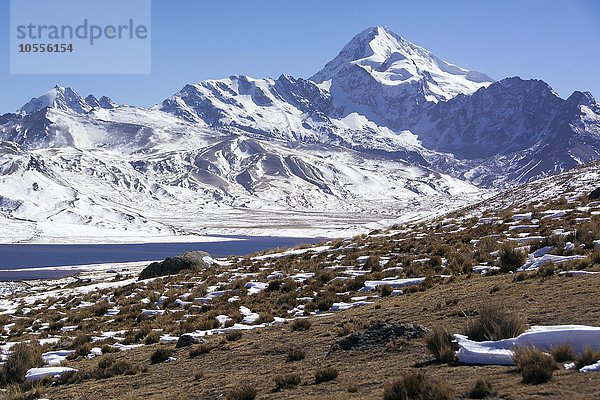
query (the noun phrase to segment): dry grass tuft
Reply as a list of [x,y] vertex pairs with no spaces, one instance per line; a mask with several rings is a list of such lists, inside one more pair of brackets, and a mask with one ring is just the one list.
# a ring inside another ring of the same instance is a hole
[[38,344],[18,343],[11,348],[12,353],[8,357],[6,361],[2,366],[0,378],[0,383],[3,385],[7,385],[13,383],[19,383],[24,382],[26,373],[28,369],[42,366],[41,354],[42,352],[41,348]]
[[[141,368],[127,360],[116,360],[109,356],[101,359],[98,363],[98,367],[90,375],[96,379],[104,379],[120,375],[134,375],[142,371]],[[82,377],[75,375],[70,378],[77,380],[84,377]]]
[[293,374],[279,375],[274,378],[275,382],[275,390],[277,391],[296,386],[300,384],[301,380],[300,374]]
[[19,385],[10,385],[6,390],[3,395],[2,400],[35,400],[40,399],[44,397],[45,389],[40,385],[27,390],[23,388]]
[[305,351],[301,349],[297,348],[292,348],[288,350],[287,355],[287,361],[289,362],[300,361],[304,359],[306,355]]
[[494,392],[493,386],[490,380],[486,378],[479,378],[475,383],[473,387],[469,392],[468,396],[472,399],[484,399],[495,395],[495,390]]
[[500,267],[500,271],[505,273],[509,272],[513,272],[524,264],[526,260],[526,255],[523,251],[517,250],[512,244],[504,243],[500,249],[499,253],[498,266]]
[[553,262],[547,261],[540,265],[537,271],[537,275],[543,277],[548,277],[553,276],[556,272],[556,266]]
[[518,369],[521,373],[524,383],[531,384],[538,384],[545,383],[551,380],[555,369],[557,369],[557,365],[552,356],[534,347],[521,347],[514,350],[513,360]]
[[231,331],[227,331],[225,335],[227,341],[231,342],[240,340],[243,336],[243,332],[239,330],[229,330]]
[[564,344],[560,345],[552,346],[551,353],[555,361],[559,363],[576,360],[577,357],[571,345],[569,344]]
[[338,370],[332,367],[325,367],[320,369],[315,372],[315,384],[318,384],[331,381],[336,379],[338,376]]
[[205,344],[200,344],[191,348],[189,352],[189,357],[192,358],[198,357],[198,356],[210,353],[212,349],[211,345]]
[[383,400],[409,400],[420,399],[451,400],[456,399],[454,391],[444,383],[432,380],[421,372],[409,372],[400,379],[387,386],[384,391]]
[[245,385],[238,388],[234,388],[227,394],[226,398],[229,400],[254,400],[257,394],[257,390],[253,387],[249,385]]
[[297,319],[292,322],[291,327],[292,331],[308,331],[310,328],[312,324],[309,319],[303,318],[301,319]]
[[172,349],[162,348],[158,348],[158,349],[154,351],[150,358],[151,364],[156,364],[161,363],[165,361],[174,354]]
[[576,363],[578,369],[582,368],[585,366],[594,364],[600,360],[600,353],[588,346],[586,346],[583,352],[580,356]]
[[528,325],[522,317],[516,314],[512,314],[505,309],[495,305],[489,304],[481,307],[478,316],[468,322],[465,328],[464,333],[469,339],[477,341],[496,340],[506,339],[516,337],[523,333],[528,329]]
[[453,338],[450,332],[445,327],[437,326],[429,333],[425,339],[426,346],[438,361],[444,363],[450,363],[454,361],[455,357],[455,352],[452,343]]

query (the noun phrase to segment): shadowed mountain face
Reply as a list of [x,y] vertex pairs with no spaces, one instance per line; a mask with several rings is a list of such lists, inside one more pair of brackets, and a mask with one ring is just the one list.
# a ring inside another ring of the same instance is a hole
[[[146,210],[162,211],[167,201],[174,211],[183,208],[193,212],[229,207],[251,210],[275,209],[296,211],[403,212],[398,202],[415,201],[423,207],[437,195],[439,204],[458,205],[457,196],[475,194],[482,188],[500,188],[551,175],[600,158],[600,107],[589,93],[575,92],[566,100],[559,97],[544,81],[511,78],[495,81],[482,73],[458,67],[380,26],[360,32],[320,71],[308,79],[282,75],[276,79],[255,79],[243,75],[191,84],[151,109],[116,104],[109,97],[81,96],[72,89],[57,86],[12,114],[0,115],[0,157],[3,167],[0,196],[5,215],[36,221],[56,220],[107,227],[129,224],[154,232],[177,230],[146,217]],[[31,159],[44,169],[26,169]],[[55,189],[55,195],[44,197],[44,187]]]

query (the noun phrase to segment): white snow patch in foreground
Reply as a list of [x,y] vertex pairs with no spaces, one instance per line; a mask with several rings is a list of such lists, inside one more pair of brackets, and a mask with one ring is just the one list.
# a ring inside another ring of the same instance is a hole
[[103,353],[101,348],[99,347],[94,347],[90,349],[90,351],[86,357],[86,358],[90,359],[101,356]]
[[523,266],[518,269],[520,271],[529,271],[538,269],[544,262],[551,262],[555,264],[558,264],[577,260],[586,259],[586,256],[577,255],[567,256],[562,256],[549,254],[545,254],[542,256],[537,258],[532,255],[529,255],[529,259]]
[[145,316],[152,317],[156,316],[157,315],[161,315],[165,313],[165,310],[159,309],[161,310],[146,309],[142,309],[141,314]]
[[249,295],[253,295],[258,293],[264,290],[268,287],[267,283],[260,282],[256,282],[252,281],[253,282],[247,282],[244,287],[247,289],[247,294]]
[[135,344],[127,345],[120,343],[116,343],[111,346],[121,351],[125,351],[141,347],[144,345],[142,344]]
[[495,266],[481,265],[477,265],[473,267],[473,272],[476,273],[485,274],[491,271],[497,271],[501,268]]
[[517,214],[513,215],[512,219],[516,221],[525,220],[531,220],[533,217],[533,213],[531,212],[527,212],[529,213]]
[[316,274],[312,273],[296,273],[298,274],[291,275],[290,278],[297,282],[302,282],[311,278]]
[[71,332],[77,330],[78,326],[76,325],[73,325],[69,326],[64,326],[59,330],[62,332]]
[[600,371],[600,361],[594,364],[585,366],[580,369],[581,372],[593,372]]
[[513,365],[513,349],[517,347],[534,346],[540,350],[549,352],[555,345],[570,344],[576,353],[581,353],[587,345],[596,351],[600,350],[600,327],[577,325],[561,325],[559,326],[534,326],[516,338],[494,341],[474,342],[463,335],[455,334],[454,336],[460,348],[457,353],[458,360],[463,363],[468,364],[491,365]]
[[175,343],[180,339],[178,338],[180,337],[171,335],[165,334],[161,336],[159,340],[162,343]]
[[273,272],[267,276],[267,280],[282,279],[286,278],[285,277],[285,275],[283,272],[279,271],[275,271]]
[[599,273],[599,272],[590,271],[578,270],[571,270],[567,271],[563,271],[559,272],[559,275],[567,275],[571,276],[580,275],[595,275]]
[[50,337],[48,338],[39,339],[38,341],[41,346],[48,345],[52,345],[57,343],[60,342],[61,338],[59,337]]
[[393,288],[396,288],[406,286],[414,285],[422,283],[426,279],[423,277],[419,278],[415,278],[395,279],[387,279],[376,281],[365,281],[364,287],[360,289],[361,292],[368,291],[372,291],[377,290],[378,286],[388,285]]
[[60,350],[56,351],[46,352],[42,354],[42,359],[45,364],[52,366],[60,365],[62,361],[66,360],[69,355],[75,353],[75,350]]
[[353,303],[338,302],[340,303],[333,303],[332,308],[331,306],[330,311],[342,311],[350,309],[350,308],[363,306],[371,304],[373,304],[372,302],[364,301],[357,301]]
[[543,256],[551,252],[554,248],[553,246],[546,246],[539,249],[532,253],[532,254],[534,258],[538,258]]
[[197,338],[221,334],[224,334],[230,331],[237,330],[252,330],[256,329],[265,328],[268,324],[263,323],[255,325],[249,325],[241,323],[235,323],[233,326],[225,328],[220,328],[202,331],[203,330],[199,330],[192,332],[184,333],[187,335]]
[[241,320],[242,324],[252,324],[259,320],[260,317],[258,313],[254,313],[248,308],[244,306],[239,307],[240,312],[244,317],[242,321]]
[[43,378],[47,376],[58,377],[64,373],[74,371],[79,371],[73,368],[63,367],[45,367],[43,368],[33,368],[28,370],[25,377],[26,381],[32,381],[37,380]]

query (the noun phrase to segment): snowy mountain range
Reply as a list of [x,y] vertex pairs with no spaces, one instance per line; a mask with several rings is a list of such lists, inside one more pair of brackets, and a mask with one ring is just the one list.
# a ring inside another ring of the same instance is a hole
[[217,233],[339,234],[339,229],[355,232],[368,223],[416,218],[446,211],[502,188],[548,176],[600,158],[600,107],[589,93],[576,92],[564,101],[544,81],[509,78],[495,82],[485,74],[454,66],[381,26],[361,31],[320,71],[307,80],[284,75],[276,79],[255,79],[243,75],[191,84],[152,108],[117,105],[109,97],[81,96],[70,88],[56,87],[40,97],[34,98],[14,113],[0,116],[0,235],[2,242],[63,240],[79,238],[140,241],[186,234]]

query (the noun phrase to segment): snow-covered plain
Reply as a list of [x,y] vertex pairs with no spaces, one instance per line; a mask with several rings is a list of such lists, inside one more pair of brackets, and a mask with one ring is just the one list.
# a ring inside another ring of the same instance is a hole
[[[80,147],[43,148],[28,151],[15,144],[3,143],[0,152],[0,243],[27,242],[114,242],[207,241],[206,235],[215,234],[298,236],[341,236],[364,232],[367,224],[392,219],[410,220],[448,211],[488,193],[467,183],[403,161],[386,161],[344,149],[311,149],[238,136],[224,138],[217,133],[173,120],[144,120],[145,124],[162,124],[149,128],[151,138],[133,136],[126,144],[121,136],[114,138],[108,127],[93,125],[94,133],[84,122],[74,123],[84,117],[57,110],[48,110],[49,114],[64,127],[55,141],[75,144]],[[118,115],[125,112],[119,109],[109,111]],[[163,132],[169,132],[169,139],[163,138]]]

